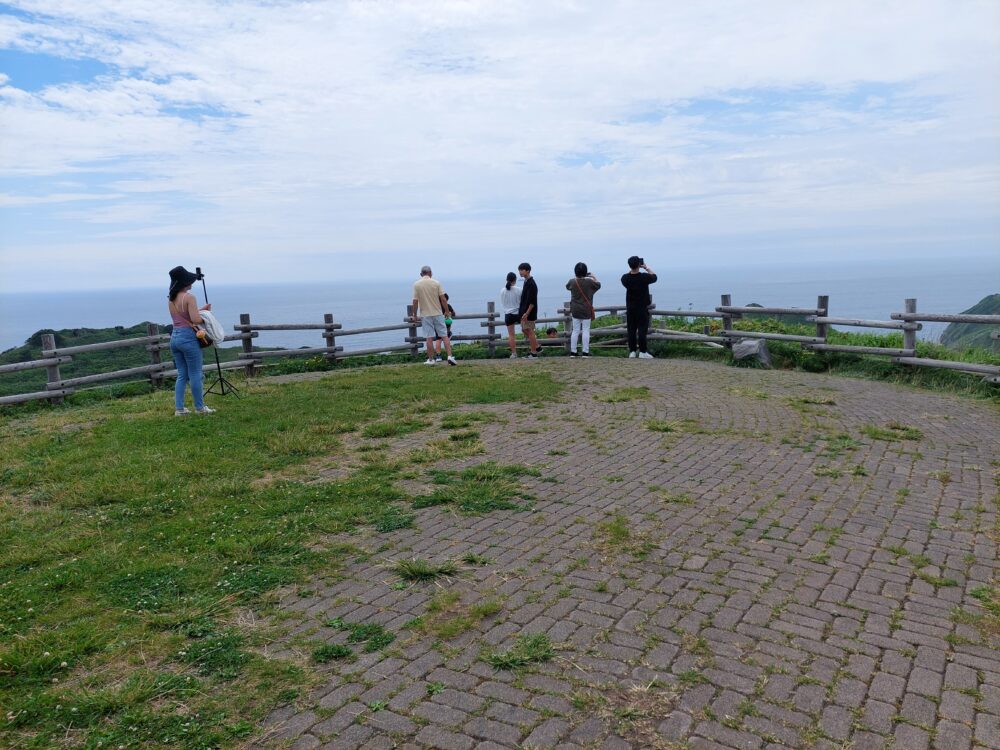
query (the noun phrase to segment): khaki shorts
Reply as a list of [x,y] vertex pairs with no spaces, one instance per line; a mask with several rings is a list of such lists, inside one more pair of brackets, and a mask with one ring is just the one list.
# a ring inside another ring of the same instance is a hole
[[529,320],[521,323],[521,327],[522,331],[535,330],[536,326],[536,321]]

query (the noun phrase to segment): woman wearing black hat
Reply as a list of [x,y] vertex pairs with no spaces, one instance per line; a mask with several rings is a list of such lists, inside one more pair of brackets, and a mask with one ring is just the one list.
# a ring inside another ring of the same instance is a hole
[[215,411],[203,403],[203,356],[194,325],[203,323],[200,310],[210,310],[212,305],[208,304],[199,309],[195,297],[189,291],[198,277],[180,265],[169,271],[171,282],[168,296],[169,302],[168,307],[173,325],[170,341],[170,348],[178,374],[175,387],[175,416],[182,416],[192,413],[185,406],[185,387],[190,383],[195,409],[198,414],[209,414]]

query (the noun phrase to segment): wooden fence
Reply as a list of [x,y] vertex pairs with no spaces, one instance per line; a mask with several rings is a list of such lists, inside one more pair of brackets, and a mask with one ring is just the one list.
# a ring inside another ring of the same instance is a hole
[[[891,357],[892,361],[903,365],[957,370],[983,376],[985,381],[1000,385],[1000,366],[916,357],[916,334],[925,322],[968,323],[1000,327],[1000,315],[917,313],[915,299],[905,299],[904,312],[891,314],[889,321],[829,316],[829,297],[818,296],[815,308],[734,306],[729,295],[721,295],[721,304],[711,311],[651,309],[649,340],[693,342],[715,347],[728,347],[740,339],[761,339],[794,342],[809,350],[841,352]],[[419,330],[420,320],[413,317],[410,305],[400,324],[344,329],[329,312],[322,323],[292,323],[270,324],[252,322],[249,314],[242,313],[234,335],[225,336],[225,341],[241,341],[241,358],[221,364],[222,369],[243,368],[248,376],[254,375],[270,358],[321,355],[333,361],[349,357],[405,351],[416,357],[424,339]],[[0,366],[0,374],[45,368],[47,379],[44,390],[0,397],[0,405],[47,399],[55,403],[83,387],[139,376],[148,377],[154,387],[177,374],[171,363],[162,363],[160,353],[169,348],[169,334],[161,333],[157,324],[149,324],[147,336],[73,347],[56,347],[53,334],[42,335],[42,359]],[[75,354],[143,345],[149,354],[149,365],[71,378],[62,378],[59,366],[72,362]],[[897,330],[903,331],[903,348],[837,345],[828,342],[830,326],[838,326]],[[733,322],[749,315],[798,315],[816,326],[815,335],[796,335],[734,329]],[[486,333],[453,336],[452,341],[485,343],[491,356],[496,353],[498,341],[507,338],[501,316],[490,301],[485,312],[453,316],[458,320],[479,320]],[[255,351],[252,343],[262,332],[317,330],[325,341],[323,346]],[[570,349],[568,333],[572,323],[567,302],[557,317],[538,318],[540,345]],[[350,336],[405,330],[401,344],[344,351],[339,342]],[[706,318],[721,320],[721,329],[713,334],[707,325],[700,334],[656,325],[657,319]],[[625,341],[626,327],[624,323],[591,328],[592,346],[622,346]],[[563,334],[550,339],[544,335],[544,325],[562,323]],[[625,310],[624,306],[595,307],[598,313],[618,314]],[[216,369],[215,363],[205,366],[206,375]],[[991,333],[992,339],[1000,339],[1000,329]]]

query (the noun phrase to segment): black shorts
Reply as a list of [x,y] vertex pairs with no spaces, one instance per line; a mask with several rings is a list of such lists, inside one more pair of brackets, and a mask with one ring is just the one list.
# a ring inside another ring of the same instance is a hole
[[520,316],[515,313],[506,313],[504,321],[507,326],[515,325],[519,324],[520,320]]

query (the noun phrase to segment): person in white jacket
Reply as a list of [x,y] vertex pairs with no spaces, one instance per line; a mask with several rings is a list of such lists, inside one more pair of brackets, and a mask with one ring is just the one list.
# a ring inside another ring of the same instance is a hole
[[517,275],[510,271],[506,278],[506,283],[500,294],[501,307],[504,312],[504,320],[508,333],[508,342],[511,353],[510,358],[517,358],[515,325],[520,321],[519,310],[521,295],[521,289],[516,285]]

